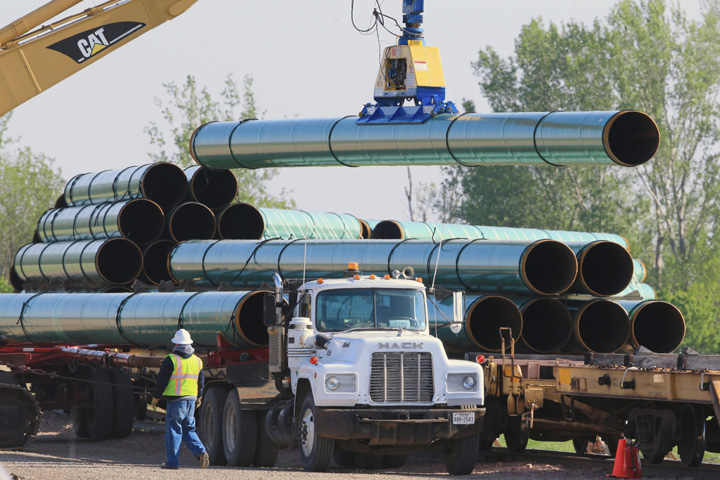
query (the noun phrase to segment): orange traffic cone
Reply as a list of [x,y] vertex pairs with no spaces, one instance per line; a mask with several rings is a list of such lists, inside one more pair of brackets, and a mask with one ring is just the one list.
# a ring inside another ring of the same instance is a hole
[[642,472],[638,453],[639,449],[638,446],[631,443],[627,443],[625,439],[620,439],[618,443],[616,457],[612,474],[607,475],[610,477],[636,479],[642,478]]

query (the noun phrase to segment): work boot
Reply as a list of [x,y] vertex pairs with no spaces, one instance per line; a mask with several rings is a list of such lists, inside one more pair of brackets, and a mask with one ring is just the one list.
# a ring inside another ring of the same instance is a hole
[[209,456],[207,452],[203,452],[198,458],[201,464],[201,469],[205,469],[209,467]]

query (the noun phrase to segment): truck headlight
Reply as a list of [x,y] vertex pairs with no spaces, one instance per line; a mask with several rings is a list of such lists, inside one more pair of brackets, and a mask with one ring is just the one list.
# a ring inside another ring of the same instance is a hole
[[325,387],[327,392],[338,393],[355,393],[357,390],[356,384],[357,386],[356,376],[353,374],[330,374],[325,377]]
[[478,374],[460,373],[458,374],[447,374],[447,385],[448,393],[459,393],[478,392]]

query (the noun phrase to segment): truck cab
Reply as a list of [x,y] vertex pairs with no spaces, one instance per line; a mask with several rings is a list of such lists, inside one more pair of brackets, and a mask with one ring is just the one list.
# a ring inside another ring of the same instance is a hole
[[[284,378],[294,401],[268,414],[268,426],[277,436],[297,440],[304,468],[313,471],[325,471],[331,459],[348,467],[361,457],[363,465],[382,458],[396,464],[408,454],[429,451],[445,453],[448,472],[456,474],[470,473],[474,467],[483,417],[484,381],[481,367],[474,362],[448,359],[441,341],[430,334],[426,289],[420,280],[398,272],[382,277],[360,274],[356,264],[351,263],[343,279],[318,279],[304,283],[290,295],[292,310],[283,312],[279,301],[274,320],[266,318],[270,334],[270,371],[275,376]],[[294,423],[283,421],[291,407],[294,414]],[[276,432],[284,427],[291,426],[292,432]]]

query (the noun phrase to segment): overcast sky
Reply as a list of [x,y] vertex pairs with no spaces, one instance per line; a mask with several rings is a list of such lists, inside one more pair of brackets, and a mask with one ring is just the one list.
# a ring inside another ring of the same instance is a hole
[[[149,32],[16,109],[10,125],[10,135],[22,137],[21,143],[54,158],[66,179],[78,173],[121,168],[148,162],[149,141],[143,129],[151,121],[162,121],[153,99],[164,95],[163,82],[182,82],[189,73],[218,94],[228,72],[240,80],[247,74],[254,75],[256,99],[267,120],[288,117],[338,117],[357,113],[364,103],[372,101],[373,86],[378,67],[378,38],[359,34],[350,23],[351,0],[278,0],[268,1],[222,0],[199,0],[187,13]],[[463,98],[475,100],[480,112],[490,111],[479,90],[471,65],[479,49],[491,44],[502,56],[509,56],[522,26],[537,17],[557,23],[572,21],[588,22],[607,15],[615,2],[606,0],[426,0],[425,25],[427,45],[440,47],[447,87],[447,99],[460,104]],[[405,167],[367,167],[356,169],[338,167],[285,169],[277,179],[272,191],[290,190],[300,210],[350,213],[368,219],[408,219],[403,190],[408,181]],[[0,24],[5,25],[48,1],[43,0],[0,0]],[[355,17],[359,27],[369,24],[374,0],[355,0]],[[413,174],[415,181],[439,181],[438,167],[414,167]],[[382,1],[384,12],[401,20],[401,0]],[[692,14],[698,13],[700,0],[682,0],[682,5]],[[72,13],[103,2],[85,1],[72,9]],[[394,42],[394,37],[386,33],[380,37],[382,48]]]

